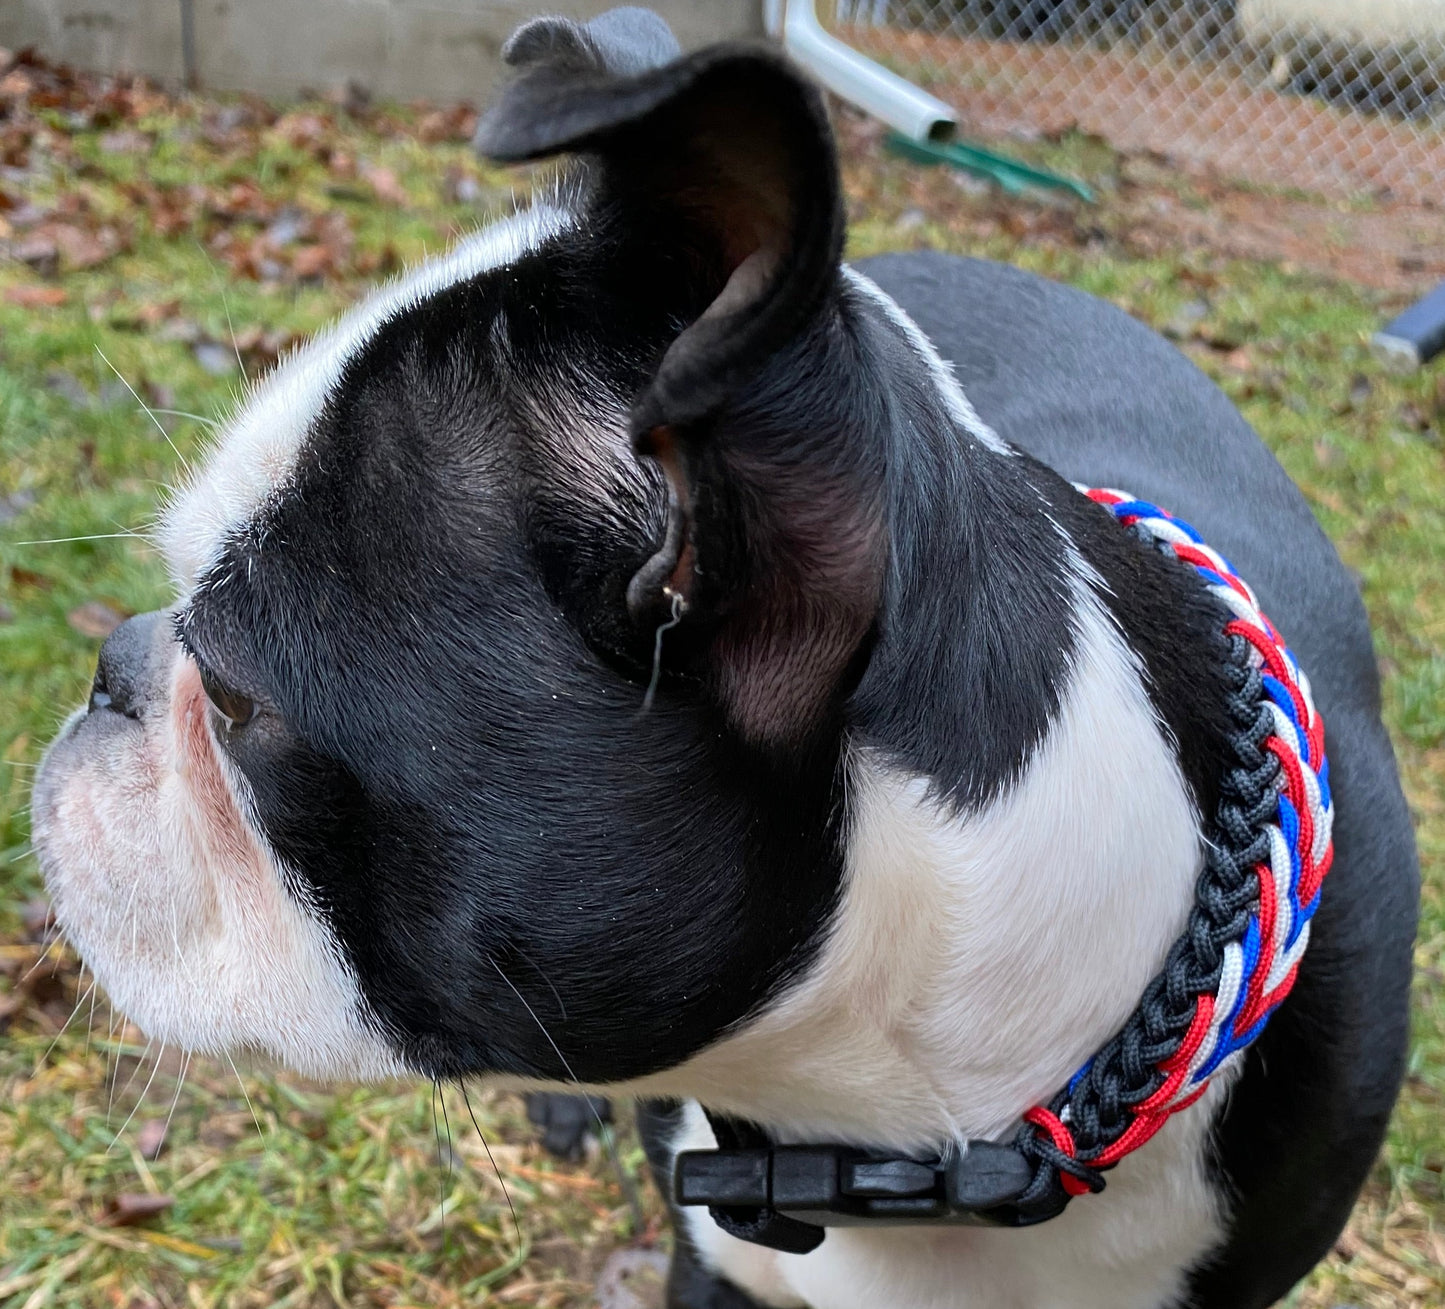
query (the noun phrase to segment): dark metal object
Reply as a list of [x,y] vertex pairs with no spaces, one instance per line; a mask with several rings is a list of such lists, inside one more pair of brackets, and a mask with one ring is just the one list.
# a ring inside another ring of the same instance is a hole
[[1403,372],[1413,371],[1445,352],[1445,283],[1395,319],[1372,338],[1372,347],[1377,357],[1390,368]]

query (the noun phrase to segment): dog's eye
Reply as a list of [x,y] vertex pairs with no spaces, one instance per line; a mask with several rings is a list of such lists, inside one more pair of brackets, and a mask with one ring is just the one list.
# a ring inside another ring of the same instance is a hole
[[243,726],[253,718],[257,707],[252,699],[221,682],[207,666],[198,662],[197,666],[203,688],[212,705],[232,729]]

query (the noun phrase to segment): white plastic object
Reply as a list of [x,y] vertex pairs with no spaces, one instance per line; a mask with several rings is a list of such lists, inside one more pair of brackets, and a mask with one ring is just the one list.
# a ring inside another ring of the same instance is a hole
[[787,52],[814,75],[828,89],[911,139],[943,143],[953,138],[958,123],[952,107],[867,58],[824,30],[817,18],[814,0],[764,0],[764,19],[769,34],[780,36]]

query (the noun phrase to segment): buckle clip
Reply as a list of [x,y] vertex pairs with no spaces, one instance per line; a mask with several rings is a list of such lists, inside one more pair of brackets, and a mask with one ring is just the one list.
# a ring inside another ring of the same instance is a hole
[[707,1205],[720,1226],[741,1239],[797,1253],[817,1247],[827,1227],[931,1223],[994,1226],[1028,1226],[1060,1213],[1069,1197],[1049,1194],[1024,1207],[1017,1203],[1034,1182],[1034,1165],[1012,1145],[973,1140],[943,1160],[878,1155],[843,1146],[777,1146],[684,1152],[677,1157],[673,1193],[679,1206]]

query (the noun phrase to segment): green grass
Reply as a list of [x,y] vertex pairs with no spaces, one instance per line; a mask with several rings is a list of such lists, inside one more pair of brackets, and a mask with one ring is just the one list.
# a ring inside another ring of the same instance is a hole
[[[149,1306],[485,1304],[586,1306],[601,1259],[618,1244],[663,1242],[655,1198],[635,1213],[607,1160],[569,1169],[542,1159],[511,1097],[473,1097],[496,1170],[454,1089],[435,1128],[431,1089],[325,1089],[197,1061],[178,1091],[174,1060],[142,1063],[137,1034],[88,1005],[60,1036],[81,984],[72,961],[43,949],[23,923],[24,907],[41,889],[28,845],[27,788],[46,738],[87,687],[97,647],[68,617],[91,601],[125,614],[166,602],[166,578],[143,534],[180,465],[203,445],[206,422],[163,415],[164,436],[115,378],[118,372],[149,402],[214,420],[236,403],[243,377],[224,362],[232,335],[307,333],[353,299],[371,275],[436,250],[477,220],[476,206],[451,199],[464,178],[489,210],[506,209],[514,178],[482,169],[456,139],[420,143],[426,120],[395,110],[361,123],[324,104],[223,131],[214,105],[149,99],[126,120],[154,145],[126,154],[105,140],[115,123],[71,121],[60,108],[38,109],[48,145],[31,147],[44,164],[23,199],[80,207],[79,227],[115,227],[123,253],[46,279],[15,262],[0,264],[0,941],[0,1304]],[[1162,328],[1201,298],[1182,344],[1229,391],[1299,483],[1364,588],[1386,677],[1386,706],[1417,822],[1426,880],[1411,1075],[1382,1160],[1345,1243],[1295,1299],[1299,1305],[1445,1306],[1445,1114],[1445,387],[1436,373],[1400,380],[1379,373],[1363,347],[1382,310],[1378,297],[1342,286],[1198,252],[1146,259],[1109,235],[1081,238],[1068,210],[995,202],[860,146],[847,159],[855,255],[919,244],[1008,258],[1107,297]],[[311,224],[337,215],[322,281],[296,276],[302,239],[289,244],[267,281],[236,272],[235,251],[272,220],[244,216],[291,206]],[[105,1226],[106,1204],[127,1192],[168,1194],[175,1204],[140,1226]],[[1062,143],[1060,161],[1090,173],[1115,166],[1095,142]],[[174,1108],[167,1149],[147,1161],[136,1142]],[[620,1163],[632,1180],[641,1176],[640,1152],[624,1131]],[[251,187],[241,217],[217,215],[227,192]],[[373,195],[378,168],[401,188],[384,204]],[[36,287],[63,294],[63,304],[35,307]],[[174,190],[139,195],[145,177]],[[497,1177],[518,1207],[515,1229]]]

